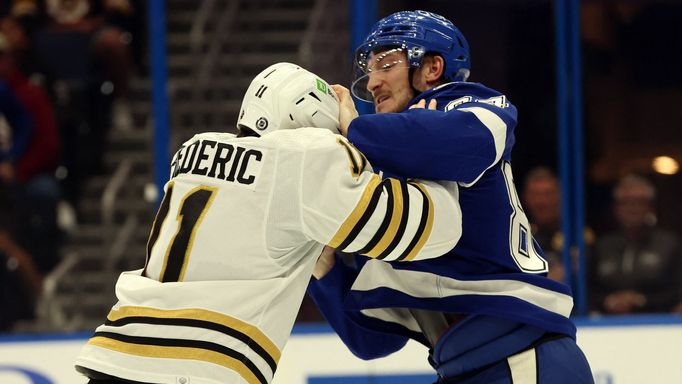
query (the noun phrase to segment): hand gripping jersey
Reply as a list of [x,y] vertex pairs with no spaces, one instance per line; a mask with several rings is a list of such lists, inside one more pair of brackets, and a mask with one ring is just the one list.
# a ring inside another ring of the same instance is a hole
[[342,137],[324,129],[303,128],[273,132],[261,137],[237,138],[227,133],[205,133],[194,136],[175,154],[171,167],[171,176],[149,237],[147,260],[144,269],[122,273],[116,285],[117,302],[77,359],[77,366],[134,381],[160,383],[267,383],[272,380],[281,352],[290,333],[317,258],[325,244],[350,252],[361,252],[375,258],[396,261],[415,261],[438,256],[452,248],[461,234],[460,211],[456,201],[457,186],[417,181],[382,180],[372,172],[364,157]]
[[[367,156],[375,168],[389,175],[455,181],[459,188],[458,198],[462,213],[462,235],[455,248],[441,257],[410,263],[388,263],[357,256],[354,267],[338,262],[328,276],[312,283],[309,291],[325,316],[353,352],[364,359],[383,356],[402,347],[409,336],[429,346],[436,345],[435,360],[439,347],[435,340],[427,340],[423,332],[425,325],[413,309],[466,316],[469,323],[472,318],[486,318],[491,328],[503,330],[496,318],[515,326],[528,326],[538,331],[562,334],[575,338],[575,328],[569,318],[573,306],[569,287],[546,278],[547,265],[540,248],[533,239],[513,181],[510,160],[516,122],[516,109],[502,94],[476,83],[457,82],[444,85],[423,93],[412,101],[437,99],[438,111],[414,109],[403,112],[360,116],[351,123],[348,136],[350,141]],[[460,352],[492,341],[492,332],[474,332],[467,333],[480,339],[459,343]]]

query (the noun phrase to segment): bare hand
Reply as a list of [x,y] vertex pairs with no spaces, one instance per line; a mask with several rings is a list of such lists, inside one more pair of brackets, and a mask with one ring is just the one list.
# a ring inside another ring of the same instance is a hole
[[356,109],[349,90],[346,88],[338,84],[334,84],[330,86],[336,93],[340,101],[339,107],[340,109],[339,113],[340,133],[347,138],[348,128],[351,121],[359,115]]
[[672,313],[681,314],[682,314],[682,302],[680,302],[674,307],[673,308]]
[[318,280],[325,276],[333,267],[335,263],[335,248],[325,246],[320,255],[314,268],[313,272],[313,276]]
[[[409,107],[409,109],[422,109],[426,108],[426,100],[422,98],[419,102]],[[437,106],[437,100],[435,99],[431,99],[428,104],[428,110],[436,110]]]
[[0,162],[0,181],[7,183],[14,181],[14,175],[15,177],[14,169],[13,165],[9,162]]
[[104,0],[104,7],[108,10],[112,11],[116,11],[125,14],[130,14],[133,10],[129,0]]
[[626,291],[621,291],[610,294],[604,299],[604,306],[608,313],[617,314],[623,314],[630,313],[646,304],[646,297],[640,293],[632,290],[624,290]]

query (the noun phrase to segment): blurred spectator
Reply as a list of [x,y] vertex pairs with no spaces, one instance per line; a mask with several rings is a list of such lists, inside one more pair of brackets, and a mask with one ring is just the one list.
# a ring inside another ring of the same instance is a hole
[[635,175],[628,175],[620,180],[613,191],[614,205],[614,215],[620,227],[617,231],[599,238],[591,261],[589,273],[592,306],[594,310],[608,314],[619,314],[665,312],[671,312],[680,301],[680,290],[682,286],[682,251],[680,239],[674,234],[658,227],[654,208],[656,192],[652,183],[645,178]]
[[15,166],[16,162],[23,154],[27,147],[32,131],[31,119],[28,113],[9,87],[4,82],[0,81],[0,180],[6,183],[10,183],[14,182],[16,173]]
[[0,32],[0,79],[8,86],[31,117],[33,130],[26,145],[26,153],[17,162],[17,181],[25,183],[34,177],[44,173],[52,174],[57,166],[59,154],[59,135],[53,109],[47,96],[41,88],[31,83],[18,67],[13,56],[10,52],[8,41],[4,35]]
[[15,226],[20,220],[20,216],[15,214],[15,194],[11,187],[0,180],[0,308],[0,331],[9,330],[17,320],[33,318],[35,303],[42,290],[42,276],[31,254],[20,245],[15,235]]
[[564,267],[562,261],[563,235],[561,231],[560,207],[560,189],[558,179],[550,169],[545,167],[538,167],[531,170],[526,177],[524,185],[523,201],[529,217],[533,237],[538,243],[544,252],[545,258],[549,263],[548,277],[558,281],[563,281],[564,273]]
[[[57,262],[58,254],[59,234],[56,217],[56,209],[60,196],[59,186],[54,174],[59,158],[59,135],[52,107],[46,95],[41,88],[31,83],[19,70],[10,51],[7,39],[0,32],[0,81],[5,82],[18,101],[26,110],[30,119],[31,134],[26,139],[25,149],[14,161],[13,180],[6,179],[7,182],[14,181],[20,189],[26,210],[22,212],[24,225],[19,232],[20,238],[26,239],[25,244],[36,257],[43,270],[48,270]],[[28,239],[42,239],[37,242]]]
[[114,121],[123,128],[129,128],[133,121],[126,101],[131,65],[130,54],[125,34],[117,28],[107,25],[105,15],[124,15],[132,10],[126,0],[111,1],[63,0],[21,0],[14,2],[13,12],[14,18],[6,18],[0,25],[12,47],[15,58],[22,66],[41,76],[54,103],[58,128],[63,147],[59,175],[62,180],[63,196],[73,207],[77,207],[83,182],[91,176],[101,171],[106,136]]
[[30,16],[22,16],[18,17],[4,16],[0,22],[0,31],[6,37],[10,51],[21,68],[25,73],[30,74],[34,73],[37,69],[33,56],[31,40],[32,33],[35,29],[36,20]]
[[121,39],[130,49],[134,68],[142,73],[146,73],[147,46],[145,37],[148,22],[146,13],[148,0],[99,0],[101,10],[96,9],[95,11],[101,14],[106,24],[113,27],[118,28],[121,32]]
[[[545,258],[549,263],[548,277],[554,280],[564,282],[563,252],[564,238],[561,226],[561,194],[559,181],[557,177],[549,168],[540,166],[531,170],[525,178],[523,194],[523,203],[529,217],[533,237],[538,243],[544,252]],[[586,227],[584,233],[585,248],[591,247],[594,242],[594,234],[590,228]]]
[[[131,33],[120,29],[119,25],[132,29],[132,22],[128,21],[134,12],[129,0],[47,0],[43,2],[24,0],[18,4],[34,3],[34,5],[14,12],[23,25],[27,35],[33,40],[37,60],[41,61],[43,66],[55,63],[61,65],[68,64],[68,58],[59,57],[61,52],[68,52],[85,56],[85,61],[80,68],[87,70],[79,75],[91,75],[96,71],[107,83],[101,91],[117,98],[126,96],[132,65],[129,45],[132,39]],[[54,74],[69,79],[79,78],[75,68],[60,67],[54,70]],[[64,51],[60,51],[69,40],[77,44]],[[49,72],[50,68],[42,68],[43,71]],[[85,47],[78,44],[87,43]]]

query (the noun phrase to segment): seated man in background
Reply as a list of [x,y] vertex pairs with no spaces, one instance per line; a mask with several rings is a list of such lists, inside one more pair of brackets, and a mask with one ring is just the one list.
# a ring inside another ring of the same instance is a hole
[[[381,178],[373,172],[363,155],[338,134],[338,100],[330,87],[318,77],[294,64],[278,63],[264,70],[253,80],[244,97],[238,123],[240,135],[213,132],[195,135],[177,151],[171,163],[170,179],[149,237],[145,268],[121,274],[116,286],[118,301],[77,359],[77,369],[91,378],[90,383],[270,383],[317,260],[326,243],[343,251],[358,251],[379,238],[396,243],[384,260],[416,261],[441,255],[453,247],[460,235],[459,208],[449,185]],[[402,217],[400,233],[386,228],[387,219]]]
[[[554,280],[564,282],[565,276],[563,261],[564,238],[561,226],[561,191],[558,177],[548,168],[541,166],[531,170],[525,178],[523,193],[523,202],[529,217],[533,238],[537,241],[549,263],[548,277]],[[594,245],[595,237],[591,228],[585,226],[584,233],[584,241],[586,246],[589,250]],[[572,271],[574,275],[578,271]]]
[[549,263],[548,277],[559,282],[564,280],[564,266],[562,260],[562,252],[564,241],[561,229],[561,199],[559,181],[552,171],[544,167],[539,167],[530,171],[526,177],[522,197],[529,216],[533,238],[537,241]]
[[658,313],[672,312],[681,299],[682,283],[682,244],[678,236],[658,226],[655,212],[656,190],[652,183],[645,178],[637,175],[629,175],[622,178],[613,190],[614,206],[614,215],[620,228],[601,237],[597,241],[593,257],[587,259],[591,265],[589,269],[592,310],[606,314]]

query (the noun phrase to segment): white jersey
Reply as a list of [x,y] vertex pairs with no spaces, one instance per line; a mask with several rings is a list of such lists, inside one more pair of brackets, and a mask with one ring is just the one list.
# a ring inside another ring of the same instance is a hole
[[456,186],[424,181],[383,180],[371,171],[363,155],[342,137],[323,129],[303,128],[273,132],[262,137],[237,138],[227,133],[205,133],[194,136],[174,155],[171,176],[149,237],[147,261],[144,269],[122,273],[116,285],[117,303],[77,358],[76,365],[129,380],[158,383],[252,383],[269,383],[272,379],[282,350],[289,336],[316,261],[325,243],[346,252],[358,252],[385,260],[417,260],[439,256],[452,249],[462,233]]

